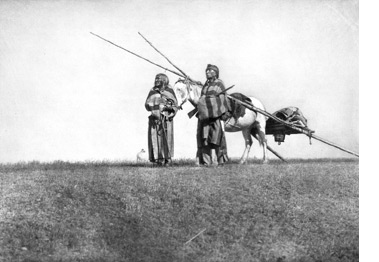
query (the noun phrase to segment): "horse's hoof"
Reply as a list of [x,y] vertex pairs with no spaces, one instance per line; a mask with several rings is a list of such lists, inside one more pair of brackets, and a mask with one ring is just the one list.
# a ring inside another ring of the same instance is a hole
[[269,162],[268,160],[265,160],[261,163],[266,164],[270,163]]

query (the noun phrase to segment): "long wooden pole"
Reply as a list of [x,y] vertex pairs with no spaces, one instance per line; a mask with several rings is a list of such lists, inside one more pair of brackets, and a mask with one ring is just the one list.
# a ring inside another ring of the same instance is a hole
[[280,159],[285,162],[287,162],[283,157],[278,154],[280,153],[278,153],[274,150],[268,145],[267,144],[267,149]]
[[128,50],[123,47],[116,44],[94,33],[90,32],[93,35],[115,46],[140,58],[154,65],[159,67],[176,75],[180,77],[186,78],[185,77],[185,76],[162,66],[151,61],[135,53]]
[[198,82],[193,80],[188,76],[188,75],[173,63],[162,53],[148,40],[139,32],[138,33],[148,44],[162,56],[174,67],[182,74],[191,81],[194,82]]
[[276,121],[281,123],[290,128],[306,135],[311,138],[313,138],[331,146],[353,155],[359,157],[359,154],[344,148],[324,139],[313,134],[305,131],[301,128],[295,126],[291,124],[286,122],[279,118],[269,113],[254,106],[253,104],[244,102],[231,96],[227,94],[226,95],[226,96],[243,105],[249,109],[260,113]]

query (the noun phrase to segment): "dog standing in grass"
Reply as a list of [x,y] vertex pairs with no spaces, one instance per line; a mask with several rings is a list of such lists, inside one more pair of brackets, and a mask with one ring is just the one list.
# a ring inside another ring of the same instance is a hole
[[143,149],[141,149],[141,150],[137,155],[137,163],[141,162],[145,162],[146,160],[145,152],[147,152]]

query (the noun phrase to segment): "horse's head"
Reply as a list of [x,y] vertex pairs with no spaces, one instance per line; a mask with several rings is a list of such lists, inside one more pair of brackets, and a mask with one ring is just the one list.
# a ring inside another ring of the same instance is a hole
[[180,105],[184,104],[187,100],[191,102],[192,105],[196,106],[198,103],[201,94],[202,84],[199,82],[193,82],[187,79],[186,80],[182,79],[180,79],[175,83],[174,88],[173,88],[178,101],[179,106]]
[[184,80],[179,78],[174,85],[173,89],[177,99],[178,105],[182,105],[188,100],[189,96],[188,90],[186,84],[185,82],[184,84]]

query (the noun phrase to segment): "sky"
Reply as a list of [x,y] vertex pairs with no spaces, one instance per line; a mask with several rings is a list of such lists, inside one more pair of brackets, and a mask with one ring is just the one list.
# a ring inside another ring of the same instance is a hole
[[[140,37],[139,31],[174,63],[193,79],[204,82],[206,64],[216,64],[220,70],[220,77],[227,86],[235,85],[232,91],[259,98],[270,114],[286,106],[298,106],[318,136],[359,153],[359,9],[357,0],[338,0],[322,1],[310,0],[266,1],[254,0],[248,1],[234,0],[176,1],[172,0],[150,1],[10,1],[2,0],[0,4],[0,163],[12,163],[24,161],[112,161],[135,160],[137,154],[142,148],[147,149],[147,127],[149,114],[143,105],[157,73],[166,73],[173,85],[179,77],[146,62],[90,34],[95,33],[162,66],[173,69],[171,65]],[[308,137],[301,135],[290,135],[280,146],[268,135],[268,144],[285,158],[341,158],[353,156],[315,140],[310,145]],[[175,145],[175,158],[194,158],[196,153],[196,120],[188,118],[187,113],[193,109],[188,102],[174,119]],[[243,133],[226,133],[229,157],[241,158],[244,148]],[[262,151],[255,140],[249,157],[262,157]],[[270,159],[277,158],[269,152]]]

